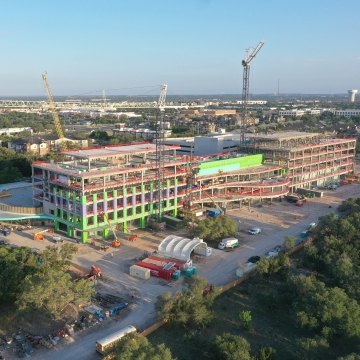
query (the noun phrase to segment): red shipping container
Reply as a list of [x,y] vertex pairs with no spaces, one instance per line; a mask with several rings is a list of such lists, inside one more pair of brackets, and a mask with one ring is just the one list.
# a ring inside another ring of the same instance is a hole
[[172,279],[172,275],[174,271],[174,268],[173,268],[169,270],[165,270],[161,267],[151,263],[141,261],[137,263],[136,264],[136,265],[141,267],[149,269],[152,276],[158,277],[169,281]]

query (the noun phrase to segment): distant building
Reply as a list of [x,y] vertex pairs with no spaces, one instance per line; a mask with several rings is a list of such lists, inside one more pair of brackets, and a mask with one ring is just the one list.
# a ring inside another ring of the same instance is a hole
[[231,134],[227,134],[223,132],[209,134],[205,136],[201,136],[178,138],[169,138],[165,140],[165,145],[176,145],[180,147],[177,151],[178,154],[185,155],[193,155],[197,156],[213,154],[229,153],[237,150],[240,139],[238,135]]
[[199,115],[221,116],[230,115],[234,115],[236,114],[236,110],[234,109],[210,109],[206,110],[202,110]]
[[360,109],[348,109],[344,110],[335,110],[334,114],[338,116],[343,116],[347,118],[349,118],[353,116],[360,116]]
[[4,128],[0,129],[0,135],[11,135],[18,134],[24,132],[30,132],[32,135],[33,131],[31,127],[21,127],[19,128]]
[[[126,135],[124,134],[133,136],[137,139],[151,140],[156,138],[157,133],[156,130],[151,130],[147,128],[137,128],[139,129],[134,128],[130,128],[120,127],[122,128],[118,128],[111,130],[113,131],[113,135],[121,134]],[[166,138],[171,136],[173,131],[169,130],[164,130],[164,137]]]
[[301,116],[305,114],[305,111],[303,110],[294,109],[290,110],[280,110],[279,112],[279,116],[286,116],[297,117]]
[[348,90],[349,97],[349,101],[352,103],[355,102],[356,95],[358,92],[358,90],[356,89],[351,89],[353,90]]
[[[30,137],[26,139],[16,139],[8,142],[8,148],[13,150],[19,153],[23,153],[23,154],[31,152],[37,155],[42,156],[46,155],[51,151],[56,151],[60,149],[61,140],[53,136],[47,136],[43,138],[37,137]],[[88,139],[74,139],[66,139],[62,141],[64,141],[72,143],[75,146],[81,148],[85,148],[89,146]]]
[[50,152],[50,141],[47,141],[43,139],[37,138],[34,139],[17,139],[8,142],[8,148],[15,151],[15,152],[20,153],[22,154],[31,152],[42,157]]
[[[267,101],[265,100],[248,100],[247,104],[250,105],[266,105],[267,103]],[[240,100],[235,103],[239,104],[242,104],[243,102],[244,101]]]

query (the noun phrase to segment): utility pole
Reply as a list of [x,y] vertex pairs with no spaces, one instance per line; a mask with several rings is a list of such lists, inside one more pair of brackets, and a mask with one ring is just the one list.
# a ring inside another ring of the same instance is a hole
[[250,67],[250,62],[253,60],[264,44],[264,42],[260,41],[256,48],[251,51],[247,50],[245,54],[245,58],[242,60],[243,72],[243,81],[242,104],[242,110],[241,133],[241,137],[240,141],[243,145],[245,141],[245,130],[247,123],[247,109],[249,98],[249,89]]
[[158,215],[158,222],[161,222],[163,211],[163,204],[164,170],[165,155],[164,132],[164,122],[163,113],[165,110],[165,104],[167,89],[167,84],[160,85],[160,94],[158,102],[158,109],[156,129],[156,160],[158,183],[158,201],[157,205]]

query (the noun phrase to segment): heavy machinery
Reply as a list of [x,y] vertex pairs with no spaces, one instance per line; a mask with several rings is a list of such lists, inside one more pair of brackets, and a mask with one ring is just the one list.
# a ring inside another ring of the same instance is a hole
[[128,240],[131,241],[136,241],[138,239],[138,235],[134,234],[132,234],[130,235]]
[[111,224],[109,219],[105,211],[101,211],[99,214],[99,215],[101,219],[101,215],[107,223],[114,236],[114,240],[113,243],[119,243],[117,244],[119,245],[115,246],[112,244],[113,247],[118,247],[120,246],[120,242],[117,237],[116,232],[112,224]]
[[47,229],[40,231],[34,234],[33,237],[34,240],[44,240],[45,236],[44,234],[47,233],[53,234],[54,231],[51,229]]
[[102,276],[102,272],[100,268],[94,265],[92,265],[90,269],[90,271],[88,275],[86,276],[87,280],[94,280]]
[[242,108],[241,131],[241,143],[244,144],[245,140],[245,130],[247,123],[247,107],[249,99],[249,89],[250,67],[250,63],[255,57],[258,53],[264,44],[264,42],[260,41],[256,48],[250,52],[246,51],[245,57],[242,61],[243,71],[243,81],[242,104]]
[[64,132],[60,119],[58,115],[55,102],[53,98],[51,90],[48,82],[47,73],[45,72],[42,76],[46,92],[47,93],[49,109],[52,115],[55,131],[60,141],[60,150],[63,151],[67,149]]

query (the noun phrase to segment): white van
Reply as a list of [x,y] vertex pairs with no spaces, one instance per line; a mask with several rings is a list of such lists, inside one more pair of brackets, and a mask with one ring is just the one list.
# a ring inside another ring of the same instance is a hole
[[218,248],[221,250],[226,249],[230,249],[238,247],[239,245],[238,239],[233,237],[229,237],[231,238],[226,238],[222,239],[218,245]]

